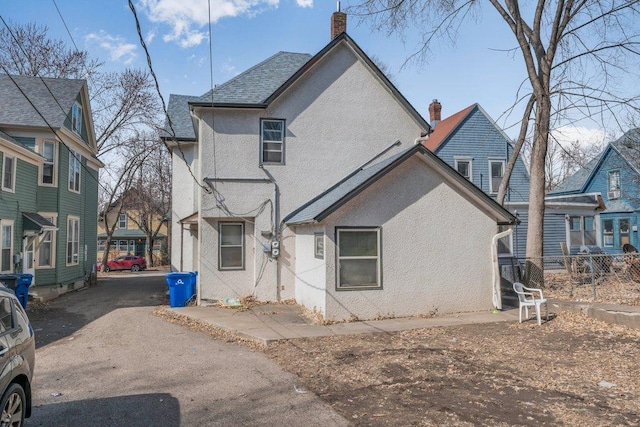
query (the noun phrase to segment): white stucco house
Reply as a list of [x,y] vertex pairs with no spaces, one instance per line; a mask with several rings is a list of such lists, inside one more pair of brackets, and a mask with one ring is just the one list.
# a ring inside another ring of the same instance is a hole
[[431,127],[346,33],[346,16],[338,11],[332,18],[332,41],[316,55],[280,52],[201,96],[171,95],[165,138],[173,152],[172,270],[198,271],[198,304],[250,295],[265,302],[292,299],[328,319],[370,318],[492,309],[493,270],[491,243],[499,228],[515,223],[516,218],[419,143],[427,138]]

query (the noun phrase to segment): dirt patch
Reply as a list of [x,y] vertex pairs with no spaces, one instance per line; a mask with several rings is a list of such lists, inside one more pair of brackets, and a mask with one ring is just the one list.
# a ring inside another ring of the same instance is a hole
[[265,352],[286,370],[299,376],[307,388],[321,397],[356,426],[469,425],[640,425],[640,331],[607,324],[574,313],[564,313],[541,327],[534,324],[509,324],[501,323],[415,330],[406,332],[306,339],[278,343],[266,348]]

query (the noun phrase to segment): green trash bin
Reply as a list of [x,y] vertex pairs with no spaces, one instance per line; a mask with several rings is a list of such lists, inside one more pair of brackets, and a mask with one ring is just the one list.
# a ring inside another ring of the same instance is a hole
[[17,286],[18,275],[14,274],[4,274],[0,275],[0,283],[1,283],[6,287],[15,291],[15,290]]

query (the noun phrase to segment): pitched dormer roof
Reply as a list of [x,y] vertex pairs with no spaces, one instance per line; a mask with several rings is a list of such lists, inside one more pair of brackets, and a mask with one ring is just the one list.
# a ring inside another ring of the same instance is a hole
[[3,104],[0,110],[0,126],[41,127],[58,129],[63,127],[66,119],[78,95],[85,84],[85,80],[44,78],[29,76],[19,76],[0,74],[0,98]]

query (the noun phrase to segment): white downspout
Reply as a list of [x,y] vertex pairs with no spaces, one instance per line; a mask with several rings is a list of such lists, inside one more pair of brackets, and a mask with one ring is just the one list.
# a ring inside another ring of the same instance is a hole
[[495,309],[502,310],[501,291],[501,277],[499,269],[498,256],[498,252],[497,248],[498,244],[498,240],[502,238],[510,235],[513,233],[513,229],[511,228],[507,230],[499,233],[493,236],[491,243],[491,247],[493,270],[493,302]]

